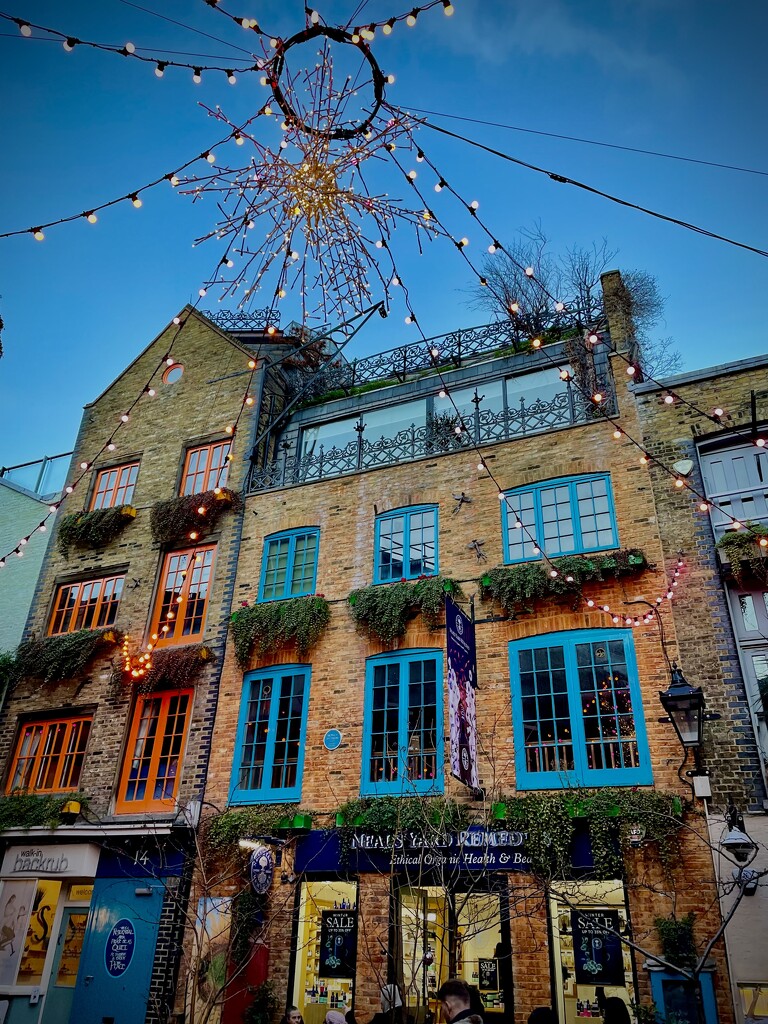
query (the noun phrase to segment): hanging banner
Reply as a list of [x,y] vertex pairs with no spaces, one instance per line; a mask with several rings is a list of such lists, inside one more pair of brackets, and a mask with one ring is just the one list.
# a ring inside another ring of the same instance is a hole
[[571,919],[575,965],[575,980],[577,984],[605,986],[624,986],[625,980],[621,939],[619,933],[621,925],[618,911],[605,909],[571,910]]
[[477,684],[476,652],[474,623],[453,601],[450,597],[446,595],[445,606],[447,637],[448,688],[450,733],[451,774],[472,789],[478,788],[475,691]]
[[322,910],[321,923],[320,952],[318,976],[322,978],[355,978],[356,969],[357,911],[349,909]]

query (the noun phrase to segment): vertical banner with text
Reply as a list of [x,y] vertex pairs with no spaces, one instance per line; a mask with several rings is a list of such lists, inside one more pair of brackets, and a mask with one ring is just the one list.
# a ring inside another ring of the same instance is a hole
[[474,622],[446,595],[445,605],[447,640],[447,666],[450,730],[451,774],[470,788],[478,788],[475,689],[477,685],[476,647]]

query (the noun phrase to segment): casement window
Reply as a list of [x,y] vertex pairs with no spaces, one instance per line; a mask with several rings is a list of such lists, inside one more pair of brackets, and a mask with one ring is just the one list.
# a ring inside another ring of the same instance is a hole
[[382,583],[435,575],[438,571],[437,524],[438,513],[436,506],[417,506],[393,511],[377,516],[375,524],[374,563],[374,583]]
[[541,557],[542,551],[550,557],[611,549],[618,546],[618,535],[609,473],[554,480],[508,491],[501,504],[505,562],[510,563],[532,560]]
[[630,630],[581,630],[550,634],[509,643],[516,768],[517,789],[547,789],[574,786],[651,784],[652,777],[632,635]]
[[361,793],[365,795],[435,793],[443,791],[443,714],[442,651],[413,649],[367,659],[366,670]]
[[92,716],[80,716],[63,719],[29,722],[21,727],[5,792],[52,793],[76,790],[79,784],[92,720]]
[[224,441],[192,448],[187,451],[180,492],[182,496],[196,494],[226,485],[229,465],[230,441]]
[[56,590],[53,609],[48,631],[49,635],[57,635],[84,629],[98,629],[108,627],[114,623],[124,583],[124,575],[119,575],[100,579],[60,585]]
[[131,503],[139,468],[139,462],[134,462],[101,470],[97,475],[91,506],[92,510],[116,507]]
[[700,461],[706,496],[712,503],[710,510],[712,524],[717,540],[733,526],[734,519],[741,523],[754,522],[768,524],[768,451],[764,448],[758,448],[751,442],[734,444],[727,448],[700,452]]
[[167,553],[164,559],[151,632],[157,635],[157,643],[163,645],[191,643],[203,637],[214,559],[215,547],[211,545]]
[[313,593],[315,589],[319,540],[319,529],[297,529],[265,537],[259,593],[259,601],[279,600]]
[[310,668],[305,665],[283,665],[246,674],[244,681],[231,784],[230,803],[249,803],[271,801],[295,801],[300,799],[301,793],[305,738],[310,682]]
[[192,690],[143,695],[138,698],[132,721],[116,802],[116,813],[170,810],[174,809],[192,703]]

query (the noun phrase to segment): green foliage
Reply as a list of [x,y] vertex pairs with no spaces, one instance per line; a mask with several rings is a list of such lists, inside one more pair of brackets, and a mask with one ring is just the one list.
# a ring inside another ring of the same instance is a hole
[[19,674],[16,656],[12,651],[0,652],[0,701],[5,693],[13,689],[18,679]]
[[389,584],[378,584],[356,590],[349,595],[349,604],[353,618],[362,632],[377,639],[384,645],[390,645],[405,634],[409,620],[421,611],[428,629],[433,630],[438,625],[443,610],[446,591],[455,597],[462,597],[463,593],[458,583],[451,579],[440,575],[422,578],[412,583],[405,581]]
[[656,843],[661,863],[668,869],[673,863],[682,807],[677,796],[650,789],[605,788],[598,790],[568,790],[556,793],[531,793],[506,801],[506,820],[510,828],[527,832],[526,850],[530,854],[534,873],[544,877],[567,877],[571,862],[571,845],[575,831],[574,819],[584,818],[588,827],[596,877],[604,878],[621,878],[623,867],[620,851],[631,849],[630,826],[643,825],[646,831],[644,843]]
[[[153,539],[160,544],[173,543],[190,538],[190,532],[196,532],[200,538],[211,532],[215,527],[222,513],[230,509],[237,511],[242,508],[242,499],[239,494],[226,488],[221,488],[219,495],[212,490],[193,495],[183,496],[155,503],[151,509],[150,522]],[[201,506],[207,510],[202,515],[198,510]]]
[[664,959],[678,968],[690,969],[696,966],[697,956],[694,934],[695,913],[692,912],[679,919],[673,915],[667,918],[659,917],[655,918],[654,923],[661,943]]
[[341,862],[348,862],[353,837],[357,828],[379,834],[399,834],[414,832],[425,837],[436,837],[457,832],[465,828],[470,820],[467,807],[449,798],[418,796],[404,797],[355,798],[344,803],[337,811],[337,825],[341,838]]
[[451,451],[462,447],[462,440],[461,435],[457,435],[455,429],[459,420],[456,415],[447,411],[430,414],[426,420],[428,445],[432,451],[439,452]]
[[722,554],[723,560],[729,562],[735,580],[740,587],[745,587],[751,576],[764,584],[768,583],[768,559],[762,556],[759,542],[761,538],[768,538],[768,526],[749,521],[744,524],[744,529],[727,531],[718,541],[716,547]]
[[214,655],[211,649],[204,644],[162,648],[152,652],[151,667],[140,683],[140,689],[146,693],[161,686],[179,690],[189,688],[206,662],[214,660]]
[[260,657],[279,648],[289,641],[295,640],[298,652],[302,657],[315,644],[327,626],[330,619],[330,605],[326,599],[318,595],[309,595],[281,601],[264,602],[240,609],[232,615],[230,626],[234,641],[236,658],[241,667],[248,667],[254,646]]
[[290,828],[295,816],[308,814],[295,804],[279,804],[277,805],[260,805],[236,810],[230,809],[222,813],[208,818],[204,821],[201,832],[201,842],[205,849],[212,855],[236,852],[238,840],[258,835],[271,835],[281,829]]
[[270,1024],[279,1010],[279,1000],[275,993],[273,982],[265,981],[255,987],[252,991],[251,1002],[243,1014],[243,1024]]
[[54,682],[66,679],[73,679],[82,673],[99,648],[109,644],[113,645],[120,642],[122,636],[112,627],[98,630],[82,630],[57,636],[51,636],[38,640],[31,640],[21,644],[18,648],[16,658],[18,675],[39,678],[46,682]]
[[508,615],[514,617],[522,612],[532,613],[534,602],[543,598],[564,595],[571,595],[578,600],[578,590],[584,583],[636,575],[648,568],[648,563],[643,552],[637,549],[628,549],[601,555],[574,555],[553,559],[552,563],[559,576],[553,578],[550,574],[550,568],[540,561],[522,563],[510,566],[497,566],[480,578],[481,596],[484,601],[491,598],[497,601]]
[[97,509],[91,511],[70,513],[62,517],[58,523],[57,544],[62,555],[68,559],[71,548],[101,548],[109,544],[131,522],[135,515],[135,510],[129,505],[122,505],[117,507]]
[[87,810],[88,799],[84,794],[76,792],[67,795],[43,796],[21,793],[0,797],[0,833],[9,829],[24,829],[40,826],[54,828],[61,824],[60,815],[65,804],[70,801],[78,801],[81,805],[82,810]]

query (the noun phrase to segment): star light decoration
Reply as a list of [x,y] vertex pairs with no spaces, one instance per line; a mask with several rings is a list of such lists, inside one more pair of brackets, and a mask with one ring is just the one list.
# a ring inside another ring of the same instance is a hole
[[[274,106],[266,104],[241,132],[218,107],[208,113],[233,128],[235,143],[255,149],[246,163],[236,167],[216,165],[209,174],[185,178],[178,190],[195,198],[215,194],[221,216],[213,229],[196,240],[195,244],[214,238],[227,243],[217,273],[204,287],[221,286],[219,301],[236,299],[239,309],[248,309],[267,285],[274,288],[273,304],[296,290],[300,296],[303,320],[323,320],[361,310],[372,302],[372,280],[379,283],[387,307],[391,289],[400,282],[389,242],[399,225],[413,232],[420,252],[425,241],[443,233],[428,210],[405,209],[400,200],[372,188],[372,169],[397,147],[417,151],[412,137],[416,123],[406,115],[382,112],[385,79],[367,45],[344,31],[315,24],[285,43],[275,40],[276,55],[264,61],[265,82],[272,88]],[[362,62],[360,70],[337,85],[331,43],[351,45]],[[290,74],[284,61],[291,46],[320,39],[316,65]],[[263,116],[277,119],[282,137],[275,148],[256,139],[250,127]],[[354,119],[349,108],[359,107],[358,92],[368,87],[373,88],[374,104]]]

